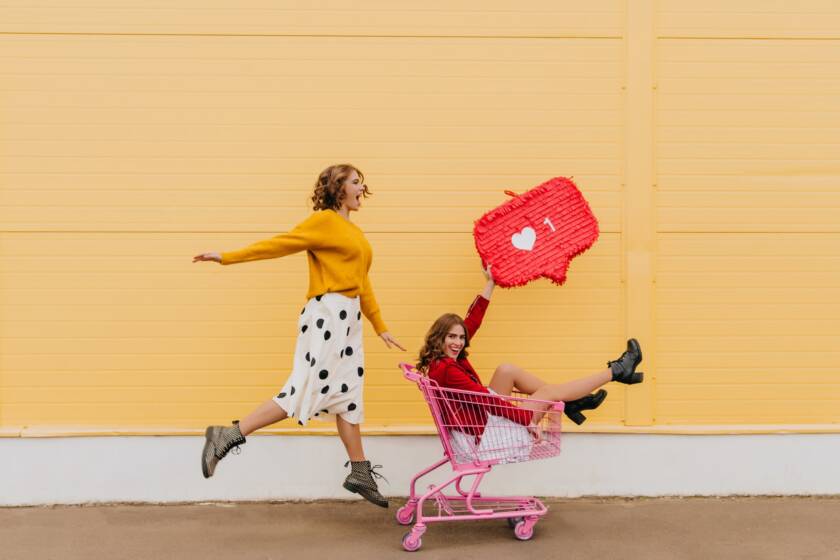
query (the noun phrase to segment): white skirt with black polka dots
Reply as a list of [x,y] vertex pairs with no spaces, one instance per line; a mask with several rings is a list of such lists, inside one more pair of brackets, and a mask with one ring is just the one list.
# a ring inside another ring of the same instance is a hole
[[363,399],[364,362],[362,317],[358,297],[352,299],[334,292],[311,298],[306,304],[299,317],[297,341],[292,372],[279,394],[273,400],[301,425],[306,425],[310,419],[331,420],[337,415],[353,425],[363,423]]

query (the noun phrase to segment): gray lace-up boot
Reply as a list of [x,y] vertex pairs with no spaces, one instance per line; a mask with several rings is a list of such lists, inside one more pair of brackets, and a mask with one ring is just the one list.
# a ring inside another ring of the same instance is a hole
[[202,471],[205,478],[213,476],[217,464],[232,448],[236,448],[235,454],[238,454],[239,446],[246,443],[246,438],[241,434],[238,420],[233,422],[231,426],[210,426],[206,429],[205,436],[206,440],[202,454]]
[[370,461],[366,460],[364,461],[348,461],[345,466],[351,465],[351,472],[347,477],[343,485],[344,488],[352,492],[357,493],[370,502],[380,507],[387,508],[389,504],[388,500],[378,491],[378,487],[374,477],[383,479],[385,478],[373,469],[382,468],[380,464],[372,467]]

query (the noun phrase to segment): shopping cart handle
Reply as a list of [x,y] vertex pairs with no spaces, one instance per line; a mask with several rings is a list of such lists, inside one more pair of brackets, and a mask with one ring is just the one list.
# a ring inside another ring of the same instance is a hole
[[404,377],[409,380],[415,382],[419,380],[422,376],[415,368],[412,364],[401,362],[400,367],[403,371]]

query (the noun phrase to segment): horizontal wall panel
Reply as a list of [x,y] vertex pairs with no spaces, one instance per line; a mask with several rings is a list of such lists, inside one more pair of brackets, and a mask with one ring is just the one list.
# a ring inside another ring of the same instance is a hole
[[840,234],[788,234],[778,233],[730,235],[720,234],[660,234],[656,297],[657,335],[657,423],[753,423],[840,422],[840,384],[833,364],[840,354],[835,341],[840,324]]
[[[297,317],[307,287],[304,255],[222,267],[213,263],[190,263],[191,256],[199,251],[237,248],[259,238],[251,234],[5,233],[0,240],[6,266],[0,273],[0,314],[0,368],[3,372],[3,422],[9,425],[70,424],[126,426],[140,422],[143,410],[155,425],[197,427],[225,416],[239,417],[280,389],[292,362]],[[523,290],[496,290],[485,325],[473,343],[474,363],[487,382],[498,364],[512,361],[555,383],[599,370],[622,350],[621,334],[611,316],[620,305],[620,236],[604,233],[593,248],[572,263],[567,284],[560,288],[542,280]],[[389,351],[366,325],[366,414],[368,423],[405,425],[429,422],[428,412],[415,387],[400,378],[398,361],[413,361],[431,322],[444,311],[462,313],[484,285],[471,234],[375,233],[368,236],[375,250],[372,280],[390,330],[410,352]],[[618,422],[624,412],[620,388],[599,412],[598,421]]]
[[[243,221],[234,221],[230,209],[220,208],[192,209],[196,216],[200,214],[203,220],[195,222],[190,229],[174,225],[180,215],[177,208],[161,207],[156,213],[134,209],[127,211],[121,208],[108,208],[95,211],[79,211],[74,216],[68,208],[44,207],[36,216],[17,207],[7,209],[21,221],[30,216],[32,221],[20,226],[13,217],[5,221],[9,231],[83,231],[100,229],[106,231],[162,231],[219,230],[242,231],[257,228],[266,230],[260,233],[261,237],[269,237],[275,233],[270,231],[272,217],[281,215],[279,211],[256,206],[250,207],[238,207]],[[493,202],[484,207],[454,208],[426,207],[423,217],[416,222],[427,232],[472,232],[473,223],[484,213],[505,201],[494,197]],[[397,232],[404,227],[405,221],[398,213],[404,209],[404,204],[367,211],[369,220],[379,222],[369,230],[383,232]],[[604,208],[593,204],[593,211],[602,215],[604,220],[600,227],[606,232],[615,232],[619,229],[619,208]],[[302,215],[300,211],[284,210],[282,216]],[[246,221],[243,216],[250,209],[255,221]],[[93,220],[99,220],[99,228],[86,227]],[[156,219],[147,221],[150,215],[155,215]],[[161,222],[168,217],[173,221]],[[418,207],[416,215],[421,215]]]
[[657,228],[664,232],[798,232],[839,232],[840,224],[836,217],[840,201],[837,189],[840,179],[836,158],[840,145],[840,82],[832,77],[840,75],[840,43],[820,41],[667,40],[658,41],[657,150]]
[[[236,150],[247,150],[254,159],[273,158],[282,153],[284,157],[295,158],[307,157],[318,144],[294,141],[268,142],[227,142],[205,143],[171,142],[165,139],[144,142],[126,141],[115,141],[102,146],[80,144],[70,145],[65,141],[11,141],[0,142],[3,153],[15,157],[40,157],[48,153],[63,153],[64,157],[74,158],[118,158],[128,153],[148,153],[151,158],[221,158]],[[441,141],[409,144],[396,144],[381,140],[359,144],[364,150],[381,154],[381,159],[451,159],[473,157],[480,155],[474,143]],[[615,158],[619,150],[618,143],[561,141],[564,159],[604,159]],[[520,140],[516,142],[506,142],[504,147],[508,156],[513,159],[558,159],[558,142],[532,142]],[[339,152],[340,142],[334,141],[329,144],[331,151]],[[115,196],[120,193],[110,193]]]
[[619,0],[592,0],[584,5],[570,0],[539,0],[526,5],[510,0],[494,0],[478,4],[465,0],[397,3],[380,0],[331,0],[316,3],[296,1],[245,0],[234,5],[228,2],[185,0],[176,3],[138,0],[67,2],[57,5],[53,2],[15,0],[4,4],[0,10],[0,31],[35,33],[72,33],[269,35],[321,35],[362,36],[366,35],[473,36],[620,36],[623,28],[623,3]]
[[[170,131],[164,139],[160,138],[160,130],[152,123],[134,123],[129,127],[120,122],[75,123],[64,122],[60,127],[48,123],[26,122],[13,122],[11,115],[5,129],[24,146],[46,141],[80,142],[83,147],[89,141],[138,142],[167,142],[176,148],[180,142],[198,146],[205,144],[212,148],[217,144],[226,145],[232,142],[236,145],[244,143],[250,148],[264,149],[265,143],[274,143],[274,149],[289,149],[329,141],[336,147],[340,146],[340,139],[324,138],[330,127],[327,123],[308,127],[296,127],[280,124],[262,124],[249,127],[247,137],[239,140],[231,140],[231,124],[192,122],[188,128],[179,127]],[[354,131],[355,142],[380,148],[413,141],[421,150],[440,143],[455,146],[488,141],[488,130],[495,128],[488,124],[472,127],[423,124],[410,131],[399,125],[389,125],[384,123],[373,127],[360,127]],[[552,126],[538,123],[527,125],[511,124],[506,130],[510,138],[495,138],[496,143],[506,143],[515,148],[520,144],[535,145],[551,142],[567,145],[582,143],[594,146],[618,138],[618,126],[596,127],[583,123],[579,126],[567,125],[560,137]],[[295,133],[294,140],[283,140],[291,132]],[[392,141],[383,142],[385,135]],[[216,180],[225,180],[223,175]],[[188,183],[181,188],[189,188]]]
[[[770,196],[756,192],[742,193],[713,192],[686,192],[662,194],[659,198],[657,217],[659,230],[665,232],[729,231],[736,232],[787,231],[840,232],[840,222],[837,218],[840,205],[840,193],[786,193],[782,195]],[[730,202],[724,203],[720,198],[724,198]]]
[[756,0],[710,0],[702,3],[691,0],[660,0],[658,4],[657,31],[660,36],[687,37],[742,37],[759,38],[763,37],[786,38],[840,38],[840,5],[833,0],[800,0],[796,2]]
[[[7,36],[1,39],[0,75],[6,78],[0,96],[9,110],[0,121],[15,132],[0,141],[1,186],[0,221],[11,231],[272,231],[278,222],[294,224],[301,216],[316,174],[329,164],[349,160],[366,172],[376,198],[365,204],[364,224],[368,231],[467,231],[485,211],[507,200],[501,190],[523,191],[554,176],[573,176],[590,199],[605,231],[619,231],[621,76],[621,42],[613,39],[530,40],[306,37],[79,37]],[[408,208],[413,219],[402,218]]]
[[[486,130],[488,114],[453,105],[443,109],[427,109],[418,99],[418,105],[405,112],[399,108],[383,107],[358,108],[350,113],[342,110],[339,103],[335,107],[316,109],[297,108],[289,106],[276,107],[271,111],[253,109],[245,106],[198,108],[190,106],[149,109],[141,107],[55,107],[50,112],[43,107],[20,106],[13,114],[4,115],[4,122],[15,124],[27,122],[39,125],[77,125],[89,122],[94,125],[109,123],[118,123],[124,126],[146,126],[150,123],[164,127],[159,133],[159,138],[165,138],[169,126],[198,125],[200,129],[208,124],[227,126],[237,125],[247,127],[235,131],[236,135],[244,135],[247,139],[251,127],[271,126],[275,128],[289,126],[295,129],[312,127],[323,132],[325,140],[333,140],[327,133],[337,134],[334,122],[341,122],[348,128],[371,127],[375,130],[391,130],[396,122],[403,128],[409,126],[424,130],[451,126],[454,121],[460,126],[477,127]],[[607,129],[614,128],[619,112],[613,107],[606,109],[557,107],[550,110],[537,111],[524,107],[507,107],[504,112],[497,109],[492,118],[499,128],[531,126],[560,121],[572,128],[587,125]],[[489,139],[499,140],[508,137],[498,132],[488,134]],[[323,117],[324,123],[314,125],[312,121],[319,117]],[[557,134],[558,138],[569,139],[567,134]],[[347,146],[352,148],[354,141],[350,139]]]

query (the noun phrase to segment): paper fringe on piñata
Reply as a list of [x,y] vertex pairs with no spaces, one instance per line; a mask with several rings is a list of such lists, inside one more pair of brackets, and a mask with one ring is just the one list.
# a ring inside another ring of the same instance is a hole
[[597,239],[599,234],[598,223],[587,202],[571,179],[563,177],[556,177],[520,195],[505,191],[514,198],[485,214],[475,222],[474,235],[476,248],[484,264],[491,265],[491,271],[496,284],[502,287],[521,286],[542,276],[561,286],[566,280],[566,273],[571,259],[589,249]]

